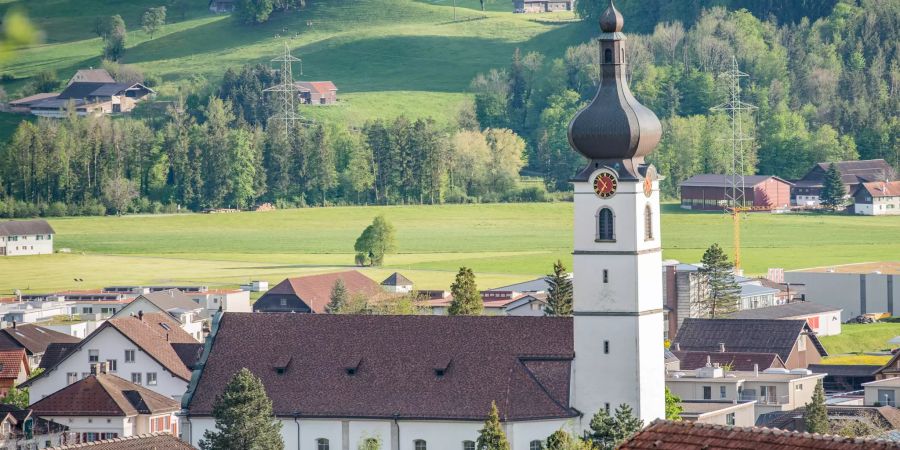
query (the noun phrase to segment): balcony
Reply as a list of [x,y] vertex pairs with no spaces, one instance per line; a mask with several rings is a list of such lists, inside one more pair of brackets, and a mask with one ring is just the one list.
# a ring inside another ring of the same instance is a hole
[[790,400],[788,395],[757,395],[749,393],[741,393],[739,400],[742,401],[756,401],[758,405],[781,405],[788,404]]

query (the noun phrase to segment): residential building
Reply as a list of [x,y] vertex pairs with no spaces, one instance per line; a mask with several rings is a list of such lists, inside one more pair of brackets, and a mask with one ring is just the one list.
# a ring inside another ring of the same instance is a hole
[[708,174],[698,174],[680,183],[681,208],[695,210],[723,210],[728,204],[729,193],[730,189],[736,189],[742,193],[746,201],[746,205],[754,208],[772,210],[779,210],[788,209],[791,205],[791,193],[792,183],[776,176],[766,175],[745,175],[734,181],[730,175]]
[[785,368],[784,363],[776,353],[732,352],[733,351],[720,351],[672,351],[673,355],[679,359],[679,366],[674,370],[692,370],[704,367],[708,364],[717,364],[722,367],[738,371],[765,370],[771,368]]
[[[842,182],[848,195],[856,189],[860,183],[896,180],[896,173],[889,163],[882,159],[847,161],[834,162],[836,168],[841,175]],[[791,193],[792,204],[799,206],[816,207],[820,204],[819,196],[821,192],[826,174],[831,163],[817,163],[802,179],[793,182]]]
[[874,313],[884,313],[895,314],[895,307],[900,312],[900,262],[873,262],[865,263],[828,266],[789,271],[785,271],[785,280],[793,284],[805,284],[805,294],[807,301],[842,310],[840,320],[844,322],[861,314]]
[[[848,422],[859,422],[853,427],[874,430],[885,430],[884,434],[875,437],[886,438],[883,442],[891,445],[898,445],[898,441],[891,437],[892,431],[900,429],[900,410],[890,406],[836,405],[826,404],[826,410],[829,422],[836,430],[851,424]],[[788,431],[806,432],[805,416],[806,408],[802,407],[792,411],[774,412],[761,417],[757,421],[757,426],[763,426]]]
[[740,319],[766,319],[789,320],[805,320],[815,334],[819,336],[839,335],[841,331],[841,309],[835,307],[807,301],[802,301],[754,309],[743,310],[728,315],[727,318]]
[[253,280],[246,284],[242,284],[239,288],[243,291],[254,292],[264,292],[269,289],[269,285],[268,281],[262,280]]
[[881,380],[900,377],[900,350],[895,350],[890,360],[873,372],[875,380]]
[[386,292],[400,294],[404,294],[412,292],[413,288],[413,282],[398,272],[395,272],[381,282],[381,286]]
[[735,427],[691,421],[674,421],[656,420],[621,444],[618,450],[673,449],[706,449],[710,450],[729,449],[751,449],[784,450],[811,449],[851,450],[894,449],[900,448],[900,443],[890,442],[878,439],[848,439],[840,436],[818,435],[796,432],[785,432],[755,427]]
[[513,5],[514,13],[541,13],[563,11],[573,11],[574,9],[575,0],[513,0]]
[[689,351],[756,353],[772,353],[777,354],[787,369],[804,369],[810,364],[818,363],[828,354],[805,320],[730,319],[685,319],[671,345],[677,351]]
[[312,105],[332,105],[337,102],[336,95],[337,89],[333,82],[329,81],[295,81],[298,92],[298,98],[301,104]]
[[69,434],[66,426],[38,416],[30,409],[24,409],[8,404],[0,404],[0,448],[4,450],[27,450],[48,448],[68,442]]
[[753,426],[755,423],[755,400],[743,401],[733,401],[693,400],[691,401],[683,401],[679,403],[682,409],[680,416],[685,421],[719,425],[738,426]]
[[61,300],[55,301],[19,301],[10,303],[0,304],[0,315],[2,315],[2,321],[6,324],[11,324],[14,322],[19,324],[34,323],[44,323],[58,316],[68,315],[75,303]]
[[342,280],[349,296],[362,295],[369,297],[375,297],[384,293],[380,285],[356,270],[342,272],[312,275],[285,279],[261,296],[253,305],[253,312],[287,312],[310,313],[324,313],[334,286],[338,279]]
[[779,411],[789,411],[805,405],[810,402],[816,385],[825,374],[815,374],[805,369],[770,369],[759,371],[725,371],[722,367],[710,365],[696,370],[684,370],[667,374],[666,385],[672,393],[687,401],[695,400],[739,401],[756,401],[754,406],[755,414],[754,420],[764,414]]
[[100,326],[105,321],[94,315],[67,315],[55,317],[47,321],[39,323],[45,328],[75,337],[81,339],[86,337]]
[[898,406],[897,399],[900,399],[900,377],[891,377],[865,383],[862,384],[864,391],[864,404],[868,406],[890,406],[894,407]]
[[14,221],[0,222],[0,256],[15,256],[53,254],[53,242],[55,231],[45,220],[24,220],[20,221]]
[[200,343],[204,338],[203,326],[204,322],[203,316],[206,312],[206,309],[193,300],[187,295],[175,289],[138,295],[135,300],[126,305],[112,317],[119,317],[130,315],[136,316],[142,313],[166,313],[179,322],[182,329]]
[[[537,316],[545,316],[547,293],[525,293],[510,291],[491,290],[481,292],[485,315]],[[447,315],[449,307],[453,300],[453,296],[450,295],[435,299],[429,299],[424,302],[435,315]]]
[[[206,289],[198,291],[181,291],[199,305],[204,308],[203,317],[212,317],[220,311],[227,312],[251,312],[250,291],[239,289]],[[268,283],[263,290],[267,290]]]
[[108,371],[170,398],[180,399],[186,390],[194,363],[198,360],[202,345],[180,327],[179,323],[166,313],[146,313],[135,316],[112,317],[90,335],[75,346],[53,357],[57,360],[51,365],[47,365],[44,372],[21,385],[30,388],[32,402],[39,400],[91,374],[91,366],[103,362],[107,363]]
[[194,447],[182,441],[169,433],[151,433],[122,438],[117,438],[95,441],[91,442],[88,448],[81,444],[64,445],[58,447],[54,447],[49,450],[80,450],[87,448],[90,450],[196,450]]
[[31,294],[22,295],[20,299],[28,301],[56,302],[63,301],[71,303],[70,314],[79,316],[83,318],[97,320],[109,317],[134,299],[135,295],[131,294],[114,292],[107,292],[103,290],[80,290],[78,291],[66,291],[55,293]]
[[852,193],[854,213],[858,215],[900,215],[900,181],[892,181],[890,182],[874,182],[860,183],[856,189]]
[[31,373],[31,370],[27,356],[24,349],[16,349],[12,350],[0,350],[0,398],[4,397],[10,389],[27,380]]
[[28,358],[30,368],[38,367],[45,352],[51,343],[78,343],[80,339],[39,326],[31,324],[27,324],[19,325],[14,322],[12,327],[0,329],[0,350],[13,350],[24,349]]
[[92,373],[82,379],[32,403],[30,407],[34,412],[44,418],[66,425],[77,443],[89,443],[93,441],[159,432],[178,436],[178,420],[175,414],[179,408],[179,403],[171,398],[111,374],[105,373],[98,366],[106,363],[96,363]]

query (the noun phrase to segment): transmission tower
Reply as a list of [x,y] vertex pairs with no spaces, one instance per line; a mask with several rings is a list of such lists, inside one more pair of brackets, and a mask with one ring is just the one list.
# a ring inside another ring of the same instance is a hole
[[295,108],[295,100],[301,89],[293,82],[292,64],[295,62],[301,62],[301,70],[300,74],[302,75],[302,60],[291,55],[287,42],[284,42],[284,54],[271,60],[271,62],[281,62],[280,77],[280,84],[264,89],[264,92],[273,92],[278,93],[279,99],[279,111],[275,114],[269,117],[269,120],[276,120],[284,122],[284,131],[288,133],[295,122],[304,120],[302,116],[298,115]]

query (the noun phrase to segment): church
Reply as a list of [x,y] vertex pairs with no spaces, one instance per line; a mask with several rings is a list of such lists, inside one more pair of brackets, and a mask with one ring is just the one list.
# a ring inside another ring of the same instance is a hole
[[513,449],[534,450],[552,433],[560,428],[578,435],[589,427],[591,418],[599,409],[613,409],[624,402],[646,423],[664,416],[663,318],[658,178],[654,168],[643,160],[660,141],[661,125],[655,114],[635,100],[626,83],[623,18],[611,3],[600,19],[599,47],[602,76],[595,99],[572,119],[568,130],[570,146],[586,158],[587,164],[574,178],[574,313],[572,317],[455,316],[367,316],[272,313],[225,313],[215,322],[182,404],[181,424],[182,438],[196,447],[207,429],[214,429],[213,404],[233,375],[245,366],[265,383],[287,449],[314,450],[350,450],[373,438],[386,450],[472,450],[492,402],[496,402],[504,428]]

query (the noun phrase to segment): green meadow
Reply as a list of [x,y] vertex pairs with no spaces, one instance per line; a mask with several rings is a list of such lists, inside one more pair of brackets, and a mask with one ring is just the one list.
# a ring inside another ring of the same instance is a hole
[[[353,242],[373,217],[382,213],[396,228],[397,253],[388,255],[385,267],[362,269],[371,277],[379,280],[399,270],[424,289],[447,289],[460,265],[474,268],[481,288],[495,287],[547,274],[556,258],[570,265],[572,246],[572,203],[563,203],[317,208],[219,214],[60,218],[49,220],[57,232],[56,249],[69,248],[73,253],[0,259],[0,296],[18,288],[30,292],[129,283],[203,283],[215,286],[232,286],[255,278],[276,282],[288,276],[353,268]],[[743,221],[743,261],[747,274],[764,274],[768,267],[797,268],[865,261],[896,260],[900,252],[900,219],[888,217],[750,214]],[[710,244],[718,242],[731,252],[731,218],[719,213],[688,213],[673,205],[665,205],[662,220],[663,257],[695,263]]]

